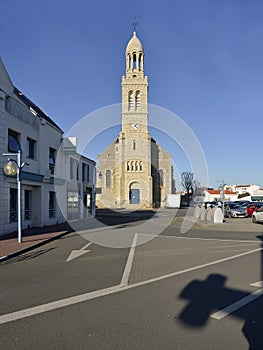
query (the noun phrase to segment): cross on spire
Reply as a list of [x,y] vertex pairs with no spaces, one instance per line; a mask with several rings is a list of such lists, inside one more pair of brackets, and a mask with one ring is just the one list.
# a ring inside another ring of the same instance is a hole
[[136,20],[136,15],[134,18],[133,24],[132,22],[134,28],[134,32],[136,32],[136,27],[138,24],[138,22]]

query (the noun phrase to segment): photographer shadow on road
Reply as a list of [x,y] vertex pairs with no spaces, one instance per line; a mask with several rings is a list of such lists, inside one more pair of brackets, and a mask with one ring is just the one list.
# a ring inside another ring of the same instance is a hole
[[221,316],[221,323],[223,317],[235,317],[245,321],[242,331],[249,345],[249,350],[263,350],[263,235],[256,236],[261,242],[260,275],[261,285],[259,290],[253,293],[230,288],[225,286],[227,280],[226,276],[219,274],[210,274],[205,281],[196,280],[190,283],[180,294],[180,298],[188,300],[188,304],[180,315],[179,320],[190,327],[204,327],[207,323],[211,315],[215,313],[220,317],[213,317],[219,320]]
[[[242,291],[226,287],[225,284],[227,279],[225,276],[218,274],[210,274],[205,281],[196,280],[192,282],[184,289],[180,295],[180,297],[189,301],[188,304],[180,314],[179,320],[190,327],[204,327],[207,323],[211,315],[216,312],[223,309],[232,304],[250,295],[250,292]],[[248,342],[251,350],[258,350],[263,348],[263,311],[263,297],[261,293],[261,296],[255,300],[233,311],[228,317],[236,317],[246,321],[242,330]],[[222,320],[216,322],[224,322]]]

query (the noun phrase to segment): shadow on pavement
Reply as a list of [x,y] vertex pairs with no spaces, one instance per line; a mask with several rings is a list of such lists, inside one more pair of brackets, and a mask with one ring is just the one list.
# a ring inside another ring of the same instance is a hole
[[140,221],[147,220],[151,219],[156,213],[156,211],[154,210],[147,210],[125,211],[121,211],[123,210],[116,211],[109,209],[97,209],[97,213],[96,218],[97,220],[105,225],[109,226],[116,225],[123,225],[128,223]]
[[[85,229],[91,229],[109,226],[121,225],[120,228],[122,228],[130,223],[138,222],[148,220],[153,217],[156,213],[156,211],[152,210],[122,211],[123,210],[115,211],[108,209],[97,209],[97,214],[95,218],[89,217],[83,219],[70,222],[67,222],[50,226],[38,227],[32,227],[22,230],[22,236],[25,237],[36,236],[44,234],[53,233],[65,232],[69,233],[80,230]],[[17,238],[17,231],[1,236],[0,237],[0,241],[8,240],[10,239]]]
[[[251,292],[243,291],[226,287],[225,284],[227,280],[226,276],[218,274],[210,274],[205,281],[195,280],[188,285],[180,294],[180,298],[188,300],[188,304],[181,313],[179,317],[179,320],[190,328],[199,327],[204,327],[208,322],[210,315],[229,306],[230,305],[252,294]],[[248,342],[250,350],[256,350],[263,349],[263,297],[262,294],[258,298],[237,309],[228,315],[227,317],[236,317],[245,321],[242,331]],[[261,282],[262,278],[263,254],[261,249]],[[263,236],[258,237],[262,242],[261,246],[263,249]],[[224,322],[222,320],[217,322]]]
[[[72,232],[72,229],[70,225],[66,222],[64,223],[49,226],[39,227],[33,227],[25,229],[22,230],[22,236],[25,237],[35,236],[48,233],[53,233],[65,231]],[[0,236],[0,241],[15,238],[17,238],[17,231],[11,233]]]

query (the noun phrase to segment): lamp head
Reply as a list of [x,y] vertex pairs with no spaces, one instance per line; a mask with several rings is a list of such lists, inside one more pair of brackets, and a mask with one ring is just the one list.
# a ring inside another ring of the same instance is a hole
[[10,159],[4,166],[4,170],[5,174],[10,175],[8,176],[13,176],[17,173],[18,169],[17,165],[13,162]]

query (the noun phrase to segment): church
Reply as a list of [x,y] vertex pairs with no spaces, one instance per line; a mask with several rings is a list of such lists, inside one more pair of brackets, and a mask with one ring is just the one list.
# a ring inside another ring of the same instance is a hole
[[138,209],[163,207],[166,195],[174,192],[174,186],[172,162],[172,156],[153,139],[150,134],[148,128],[148,78],[144,74],[144,50],[141,42],[137,36],[136,31],[134,27],[133,37],[129,40],[126,49],[126,74],[122,78],[122,92],[121,131],[118,136],[103,153],[98,156],[96,203],[98,208],[115,208]]

